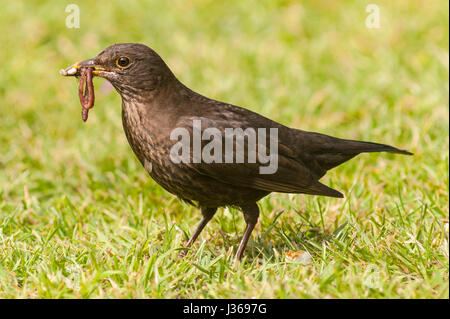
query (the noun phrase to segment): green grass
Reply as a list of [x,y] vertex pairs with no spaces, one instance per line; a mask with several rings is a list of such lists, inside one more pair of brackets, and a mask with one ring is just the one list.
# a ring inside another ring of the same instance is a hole
[[[0,11],[1,70],[0,75],[0,297],[9,298],[339,298],[449,298],[448,222],[449,218],[449,48],[448,1],[376,1],[381,11],[381,28],[365,28],[367,1],[309,1],[300,5],[293,1],[179,1],[144,4],[115,2],[101,5],[90,1],[77,1],[81,10],[81,29],[65,28],[64,1],[6,1]],[[260,201],[262,215],[250,241],[243,264],[231,264],[245,225],[240,211],[221,209],[184,260],[176,260],[178,251],[202,217],[198,210],[180,202],[150,179],[134,157],[121,128],[119,94],[101,89],[102,80],[96,79],[96,104],[87,123],[82,124],[75,80],[60,77],[58,70],[76,61],[97,55],[105,46],[118,42],[143,42],[157,51],[185,84],[204,95],[246,107],[289,126],[341,137],[387,143],[415,152],[413,157],[378,154],[364,154],[329,172],[323,182],[347,194],[345,199],[320,198],[306,195],[272,194]],[[307,265],[286,259],[286,251],[309,251],[313,261]]]

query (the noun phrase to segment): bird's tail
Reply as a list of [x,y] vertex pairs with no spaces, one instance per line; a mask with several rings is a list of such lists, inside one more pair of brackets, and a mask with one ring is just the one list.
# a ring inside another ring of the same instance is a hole
[[361,141],[350,140],[346,140],[340,139],[339,143],[337,143],[337,149],[335,149],[339,152],[350,153],[357,153],[355,154],[370,152],[387,152],[406,155],[414,155],[411,152],[404,150],[399,149],[395,147],[389,145],[377,143]]
[[361,153],[374,152],[387,152],[406,155],[413,155],[411,152],[394,147],[389,145],[370,142],[360,141],[341,139],[317,133],[310,133],[312,138],[308,139],[314,143],[309,146],[314,150],[315,158],[319,164],[323,169],[328,170],[339,165],[348,160]]

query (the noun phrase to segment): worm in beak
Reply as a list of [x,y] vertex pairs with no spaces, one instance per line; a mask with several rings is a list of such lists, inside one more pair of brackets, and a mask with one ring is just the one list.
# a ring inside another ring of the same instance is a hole
[[93,59],[89,59],[75,64],[65,69],[60,70],[60,74],[64,76],[81,76],[79,85],[78,90],[79,99],[82,107],[82,120],[87,121],[89,109],[91,109],[94,105],[95,98],[93,82],[93,77],[96,73],[101,72],[101,69],[96,71],[95,66]]

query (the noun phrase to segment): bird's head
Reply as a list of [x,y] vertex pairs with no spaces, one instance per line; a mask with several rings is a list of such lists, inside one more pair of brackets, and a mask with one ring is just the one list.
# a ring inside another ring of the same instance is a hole
[[149,91],[153,90],[169,79],[175,78],[165,63],[157,53],[145,45],[136,43],[123,43],[109,46],[95,57],[91,59],[86,60],[76,63],[61,71],[61,74],[67,76],[75,76],[80,75],[81,68],[85,67],[89,67],[93,68],[93,75],[107,79],[117,90],[123,97],[135,95],[141,91]]

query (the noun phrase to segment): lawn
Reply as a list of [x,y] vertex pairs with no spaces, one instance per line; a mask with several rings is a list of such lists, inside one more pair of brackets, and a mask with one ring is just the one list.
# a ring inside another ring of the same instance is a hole
[[[375,1],[380,9],[380,28],[366,28],[366,5],[374,1],[225,1],[115,2],[76,1],[80,9],[80,28],[66,28],[65,1],[4,1],[0,15],[1,72],[0,82],[0,297],[7,298],[449,298],[449,30],[448,1]],[[192,233],[202,214],[163,190],[146,173],[132,153],[122,130],[120,96],[95,78],[96,104],[86,123],[82,123],[75,79],[60,77],[58,70],[80,60],[92,57],[109,45],[120,42],[143,42],[160,54],[183,83],[204,95],[250,109],[286,125],[340,137],[386,143],[414,152],[414,157],[388,154],[363,154],[328,173],[321,181],[346,194],[344,199],[273,193],[259,202],[262,214],[240,265],[232,262],[245,226],[241,211],[222,207],[184,259],[176,259],[179,249]],[[302,252],[311,257],[310,263],[289,257]]]

